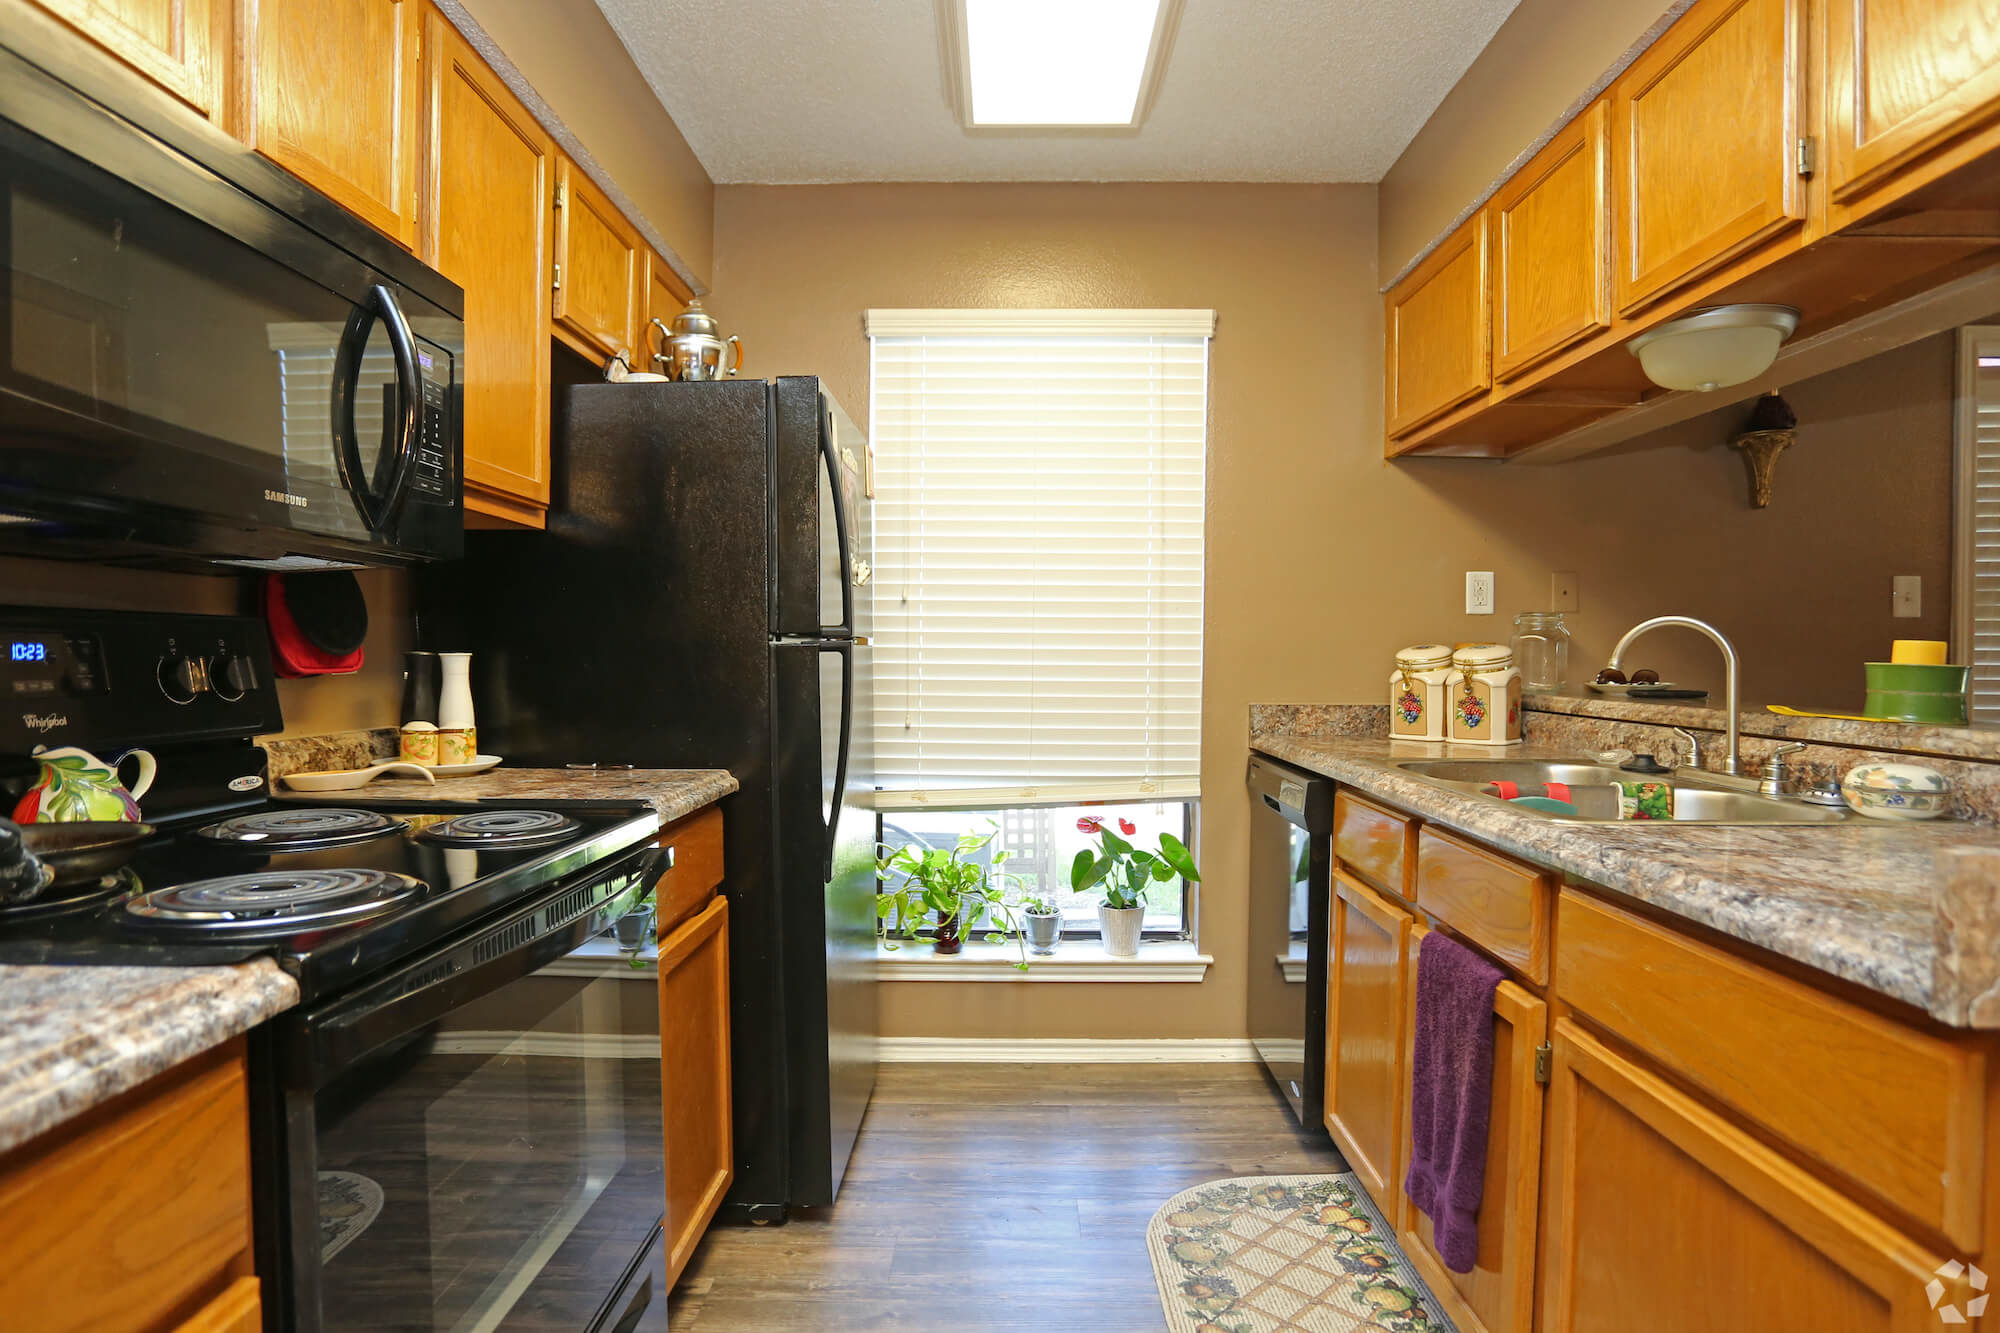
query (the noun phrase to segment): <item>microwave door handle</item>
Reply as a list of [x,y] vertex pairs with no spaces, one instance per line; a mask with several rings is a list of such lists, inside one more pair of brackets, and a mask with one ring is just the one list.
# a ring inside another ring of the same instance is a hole
[[853,569],[843,475],[834,439],[831,414],[822,410],[819,423],[819,446],[828,475],[838,551],[842,617],[840,625],[823,629],[822,633],[830,637],[851,638],[855,632]]
[[363,353],[375,316],[367,304],[352,308],[338,344],[331,386],[331,417],[335,463],[342,486],[355,505],[368,531],[378,530],[381,516],[369,485],[356,434],[355,409]]
[[392,290],[378,283],[370,289],[370,299],[380,312],[390,340],[401,400],[398,427],[399,445],[382,493],[377,526],[385,525],[393,516],[404,498],[414,467],[421,418],[423,382],[412,333]]

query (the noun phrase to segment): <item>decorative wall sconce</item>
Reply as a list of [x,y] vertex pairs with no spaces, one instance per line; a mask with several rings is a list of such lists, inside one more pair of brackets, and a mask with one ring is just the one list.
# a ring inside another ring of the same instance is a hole
[[1749,478],[1751,505],[1759,509],[1768,507],[1771,502],[1773,477],[1778,456],[1794,442],[1797,420],[1795,413],[1775,390],[1758,399],[1745,431],[1730,441],[1731,447],[1742,453]]

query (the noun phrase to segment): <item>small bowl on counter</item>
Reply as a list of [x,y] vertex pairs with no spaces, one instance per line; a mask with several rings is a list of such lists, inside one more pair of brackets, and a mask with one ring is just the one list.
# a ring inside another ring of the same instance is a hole
[[1951,806],[1951,787],[1947,779],[1938,771],[1921,765],[1879,762],[1862,764],[1849,771],[1841,782],[1841,792],[1849,807],[1864,816],[1888,820],[1929,820],[1948,814]]

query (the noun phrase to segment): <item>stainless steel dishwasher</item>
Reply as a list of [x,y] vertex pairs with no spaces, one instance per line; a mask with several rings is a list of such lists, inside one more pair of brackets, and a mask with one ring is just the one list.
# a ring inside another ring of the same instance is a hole
[[1247,777],[1252,806],[1249,894],[1251,952],[1247,1001],[1249,1034],[1270,1074],[1305,1127],[1322,1130],[1322,1120],[1333,781],[1269,758],[1252,754]]

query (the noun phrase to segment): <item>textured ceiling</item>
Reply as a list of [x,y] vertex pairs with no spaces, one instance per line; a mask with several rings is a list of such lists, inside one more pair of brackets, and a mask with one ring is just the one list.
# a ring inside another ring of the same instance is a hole
[[946,100],[933,0],[597,0],[704,165],[718,183],[1007,180],[1377,181],[1517,4],[1519,0],[1187,0],[1153,110],[1138,134],[967,135]]

